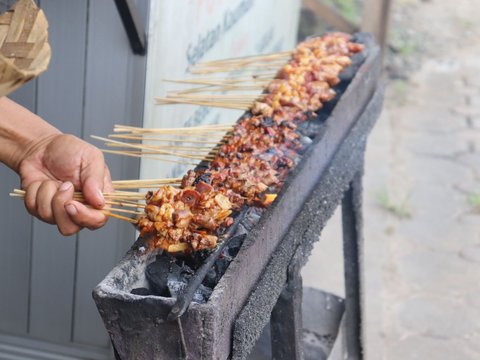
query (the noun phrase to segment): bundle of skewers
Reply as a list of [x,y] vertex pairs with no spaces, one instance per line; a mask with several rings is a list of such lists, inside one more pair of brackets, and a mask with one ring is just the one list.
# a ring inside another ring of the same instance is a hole
[[[350,63],[353,55],[363,50],[363,45],[353,42],[348,34],[333,33],[303,41],[292,51],[265,55],[215,61],[196,65],[189,70],[200,77],[191,79],[170,81],[193,86],[155,99],[158,105],[186,104],[247,110],[235,124],[221,125],[206,125],[187,128],[153,129],[117,125],[107,138],[93,136],[109,147],[103,152],[126,156],[146,158],[197,166],[180,179],[133,180],[114,182],[115,192],[105,195],[107,202],[106,214],[136,224],[142,237],[153,239],[154,246],[170,252],[189,252],[215,248],[219,239],[218,234],[233,224],[233,216],[244,206],[268,207],[274,200],[289,172],[298,162],[302,145],[297,127],[304,122],[314,118],[317,111],[336,94],[333,88],[340,82],[339,75]],[[216,77],[208,78],[204,75],[231,72],[240,68],[253,74],[223,79]],[[152,188],[146,193],[125,190]],[[21,190],[15,190],[13,196],[22,196]],[[134,215],[131,219],[115,212]],[[82,194],[76,194],[79,200]]]
[[[113,181],[114,192],[108,193],[104,193],[105,203],[106,207],[102,210],[105,215],[132,223],[137,225],[137,220],[128,216],[128,215],[137,217],[143,214],[143,210],[146,206],[141,202],[145,202],[145,192],[135,191],[125,191],[131,189],[158,188],[164,186],[179,186],[182,178],[169,178],[167,179],[137,180],[123,180]],[[25,191],[20,189],[14,189],[9,195],[16,198],[24,199],[25,195]],[[82,203],[87,203],[82,192],[74,192],[73,199]]]

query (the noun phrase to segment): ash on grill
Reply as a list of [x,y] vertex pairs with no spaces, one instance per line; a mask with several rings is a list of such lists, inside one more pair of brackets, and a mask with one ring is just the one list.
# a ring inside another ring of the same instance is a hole
[[[164,252],[156,256],[156,260],[147,266],[146,272],[149,288],[134,288],[131,293],[139,295],[152,295],[176,298],[182,294],[195,273],[208,257],[213,255],[213,251],[206,250],[196,252],[179,254]],[[238,235],[246,234],[252,229],[266,209],[257,207],[249,207],[235,214],[235,220],[240,222],[238,228],[231,238],[233,242],[227,244],[216,260],[199,287],[195,291],[192,301],[199,303],[206,303],[216,285],[238,252],[244,238]],[[297,164],[315,137],[321,133],[324,126],[324,122],[330,115],[339,99],[353,78],[356,72],[367,56],[366,50],[355,54],[351,57],[352,65],[344,69],[340,74],[340,83],[332,89],[337,93],[333,99],[325,103],[321,110],[307,114],[308,121],[300,122],[296,130],[300,137],[301,148],[297,152],[294,160]],[[362,43],[361,35],[352,37],[351,41]],[[208,163],[200,163],[195,170],[208,167]],[[249,112],[241,117],[247,117],[253,115]]]

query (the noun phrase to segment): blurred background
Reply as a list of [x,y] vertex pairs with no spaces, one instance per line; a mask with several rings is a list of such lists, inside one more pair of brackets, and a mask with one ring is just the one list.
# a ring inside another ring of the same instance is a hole
[[[383,51],[384,77],[387,87],[384,110],[368,142],[364,183],[364,307],[365,359],[479,359],[480,355],[480,149],[480,8],[476,1],[406,0],[189,0],[185,2],[132,0],[147,36],[148,46],[146,56],[133,53],[113,0],[39,0],[49,20],[53,56],[48,72],[14,93],[11,97],[64,131],[88,139],[90,134],[105,136],[115,123],[150,126],[191,125],[229,121],[242,113],[189,106],[166,110],[154,106],[153,97],[166,92],[161,79],[183,77],[189,64],[206,60],[290,49],[305,37],[333,29],[352,33],[361,30],[374,32]],[[8,192],[19,184],[17,176],[3,166],[0,170],[1,229],[0,254],[0,359],[112,359],[109,340],[92,300],[91,291],[116,264],[136,238],[133,227],[112,221],[103,229],[64,238],[53,227],[30,218],[19,201],[8,198]],[[318,287],[344,297],[340,219],[337,213],[324,231],[303,273],[304,285]],[[142,162],[106,155],[114,179],[173,176],[183,173],[185,168],[146,161]],[[3,11],[15,1],[2,1]]]
[[[385,29],[388,35],[384,44],[384,75],[387,87],[383,112],[370,137],[367,149],[364,183],[364,258],[366,359],[480,359],[480,182],[480,79],[479,6],[472,1],[396,0],[391,2]],[[323,233],[307,266],[303,271],[304,283],[344,295],[341,264],[340,219],[338,213]],[[351,22],[369,21],[370,15],[360,12],[361,2],[353,0],[324,0]],[[317,32],[327,26],[313,7],[303,8],[300,35]]]

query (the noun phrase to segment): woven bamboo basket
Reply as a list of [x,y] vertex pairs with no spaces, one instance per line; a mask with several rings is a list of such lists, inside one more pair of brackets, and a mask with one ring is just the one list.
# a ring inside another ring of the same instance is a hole
[[34,78],[47,69],[51,54],[51,50],[48,41],[48,22],[43,11],[38,8],[33,0],[19,0],[12,8],[0,16],[0,96],[7,95],[28,81]]

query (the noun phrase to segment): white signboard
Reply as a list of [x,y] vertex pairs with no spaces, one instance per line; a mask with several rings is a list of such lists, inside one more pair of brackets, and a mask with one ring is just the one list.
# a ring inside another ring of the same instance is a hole
[[[301,0],[152,0],[150,12],[146,81],[144,127],[178,127],[231,122],[235,122],[244,111],[185,105],[155,105],[155,96],[165,96],[167,91],[178,89],[175,84],[163,82],[164,79],[181,79],[193,77],[188,72],[189,66],[204,61],[249,55],[276,52],[291,49],[295,46]],[[149,159],[142,159],[141,178],[177,177],[183,175],[187,169],[194,166]],[[172,159],[188,162],[177,158]]]

